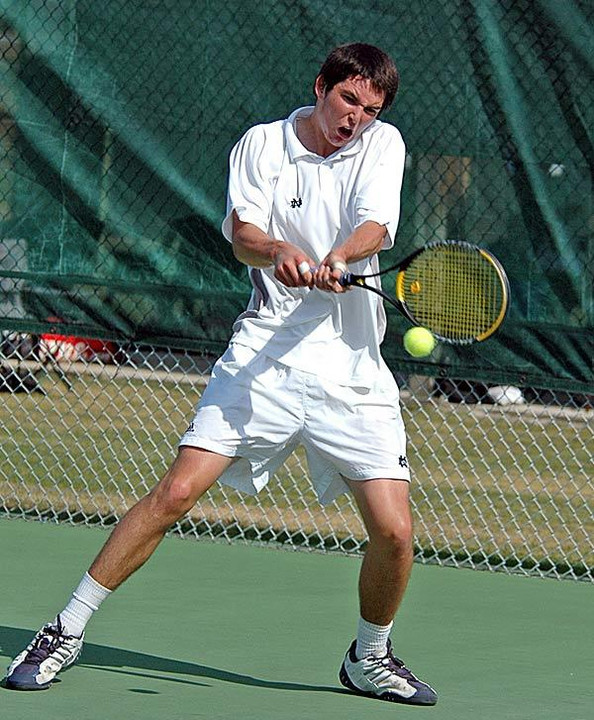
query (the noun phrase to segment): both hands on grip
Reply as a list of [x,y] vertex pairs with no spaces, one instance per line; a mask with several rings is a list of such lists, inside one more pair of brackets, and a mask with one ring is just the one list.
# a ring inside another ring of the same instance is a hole
[[275,262],[275,277],[287,287],[316,287],[322,291],[342,293],[349,289],[340,282],[348,271],[347,264],[332,252],[318,266],[299,249],[289,245],[283,252],[278,253]]

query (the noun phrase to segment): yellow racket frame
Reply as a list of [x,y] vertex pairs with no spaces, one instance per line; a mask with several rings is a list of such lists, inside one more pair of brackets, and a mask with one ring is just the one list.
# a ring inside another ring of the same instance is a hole
[[464,242],[432,243],[411,257],[396,275],[395,293],[404,313],[414,324],[428,327],[438,339],[458,343],[482,341],[491,336],[503,323],[509,304],[509,287],[506,274],[500,263],[490,252]]

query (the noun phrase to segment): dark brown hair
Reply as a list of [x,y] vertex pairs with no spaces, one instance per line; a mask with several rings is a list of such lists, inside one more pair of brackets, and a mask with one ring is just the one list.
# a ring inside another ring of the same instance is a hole
[[328,55],[318,74],[323,80],[325,92],[329,92],[335,85],[349,78],[359,76],[368,79],[376,91],[386,93],[381,111],[388,109],[391,105],[397,92],[399,84],[399,73],[392,59],[383,51],[375,46],[363,43],[353,43],[337,47]]

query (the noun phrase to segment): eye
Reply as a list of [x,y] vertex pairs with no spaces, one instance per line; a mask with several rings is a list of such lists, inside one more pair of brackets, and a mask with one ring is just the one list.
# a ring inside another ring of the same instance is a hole
[[370,107],[366,107],[365,109],[364,107],[364,112],[371,117],[377,117],[380,111],[380,108]]

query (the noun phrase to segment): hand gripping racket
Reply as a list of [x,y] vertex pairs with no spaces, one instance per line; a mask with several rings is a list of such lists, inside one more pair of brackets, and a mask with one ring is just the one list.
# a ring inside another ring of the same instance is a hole
[[[345,272],[340,281],[341,285],[365,288],[379,295],[399,310],[411,323],[428,328],[439,341],[460,345],[483,341],[492,335],[503,323],[509,304],[509,285],[505,271],[499,262],[491,253],[472,244],[460,241],[440,241],[429,243],[397,264],[371,275],[361,275]],[[395,296],[366,283],[367,278],[383,275],[396,269]]]

